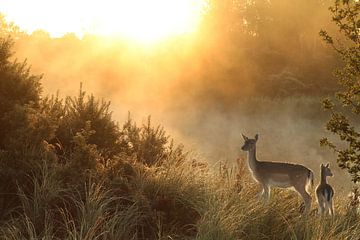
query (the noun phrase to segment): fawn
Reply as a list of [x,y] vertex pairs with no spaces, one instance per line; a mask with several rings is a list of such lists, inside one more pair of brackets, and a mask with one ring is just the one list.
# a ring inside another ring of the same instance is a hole
[[319,214],[324,214],[330,213],[330,215],[334,215],[333,204],[334,189],[328,184],[326,179],[328,175],[329,176],[332,177],[333,175],[329,166],[329,162],[325,165],[321,164],[320,168],[320,175],[321,179],[319,184],[316,189],[316,194],[317,200],[319,207]]

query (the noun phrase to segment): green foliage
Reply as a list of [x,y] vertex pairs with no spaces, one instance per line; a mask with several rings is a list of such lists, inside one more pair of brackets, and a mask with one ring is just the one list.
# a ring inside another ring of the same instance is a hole
[[30,73],[30,69],[27,65],[26,61],[19,63],[16,61],[11,61],[12,54],[11,49],[13,45],[11,38],[1,38],[0,45],[0,59],[1,65],[0,72],[1,86],[0,84],[1,96],[1,115],[11,110],[14,105],[23,105],[31,103],[37,104],[39,100],[41,90],[39,81],[42,77],[33,75]]
[[129,114],[128,119],[124,124],[123,128],[121,133],[120,144],[126,153],[131,156],[135,156],[136,160],[147,165],[161,164],[164,160],[169,158],[172,155],[183,156],[183,150],[182,146],[174,146],[173,140],[170,140],[164,129],[159,125],[154,128],[151,124],[151,117],[149,116],[146,123],[139,127],[132,121]]
[[[8,39],[2,42],[1,54],[0,97],[0,120],[2,137],[0,141],[0,181],[7,184],[0,184],[0,205],[1,209],[0,222],[7,222],[1,232],[10,239],[28,238],[57,239],[93,239],[105,236],[115,239],[121,235],[124,239],[134,239],[147,233],[153,236],[157,235],[158,228],[150,227],[149,223],[157,224],[157,218],[153,213],[152,203],[158,194],[156,178],[154,174],[144,179],[145,165],[169,166],[172,162],[181,163],[185,157],[181,147],[175,147],[161,126],[153,127],[149,118],[146,124],[139,127],[129,117],[120,132],[117,123],[112,120],[109,102],[99,101],[93,96],[87,96],[81,87],[78,97],[68,97],[65,101],[56,96],[40,98],[40,77],[32,76],[25,63],[21,64],[10,62],[12,41]],[[187,221],[181,211],[193,211],[193,207],[187,204],[183,197],[171,207],[178,209],[176,219],[182,223]],[[140,183],[145,186],[144,192],[145,200],[138,199],[135,185]],[[88,189],[86,184],[96,178],[96,187]],[[149,208],[143,208],[147,201]],[[119,203],[114,202],[121,197]],[[100,191],[104,186],[106,191]]]
[[57,127],[57,122],[51,115],[47,109],[42,107],[40,77],[31,74],[26,62],[20,63],[16,61],[12,61],[12,49],[13,43],[11,38],[0,38],[0,136],[0,176],[1,182],[6,183],[0,186],[0,190],[3,194],[0,198],[0,205],[8,207],[19,202],[15,196],[17,189],[17,185],[24,186],[28,186],[32,184],[27,181],[27,176],[33,173],[35,167],[40,161],[45,160],[52,164],[57,158],[47,142],[55,137],[55,131]]
[[92,127],[89,120],[83,129],[82,129],[73,136],[72,144],[73,144],[72,148],[68,152],[65,163],[59,170],[59,177],[65,185],[76,186],[80,186],[90,177],[96,175],[98,169],[98,165],[102,162],[103,158],[101,154],[98,150],[97,145],[89,143],[89,138],[96,132],[90,128]]
[[342,43],[335,43],[332,38],[327,32],[322,30],[320,34],[327,43],[333,47],[340,56],[343,61],[343,67],[336,72],[336,75],[342,88],[336,95],[336,100],[325,99],[323,102],[324,108],[331,112],[331,117],[326,126],[327,130],[338,136],[342,142],[346,143],[346,147],[336,145],[326,138],[321,140],[321,144],[328,146],[332,149],[337,152],[338,156],[337,160],[340,167],[345,169],[351,174],[353,182],[360,182],[360,134],[358,125],[360,110],[360,32],[359,28],[360,16],[360,3],[354,0],[344,1],[336,0],[334,5],[330,9],[333,15],[333,20],[338,27],[344,38]]
[[5,149],[8,145],[7,143],[13,133],[17,131],[19,127],[24,127],[27,123],[28,117],[26,112],[30,111],[29,107],[38,105],[40,100],[41,87],[39,81],[42,77],[38,76],[32,75],[26,61],[19,63],[16,61],[11,61],[12,54],[11,49],[13,45],[11,38],[0,38],[0,135],[2,136],[0,139],[0,149]]
[[107,159],[122,151],[117,143],[119,136],[119,132],[117,124],[111,119],[111,113],[109,109],[110,102],[100,101],[91,95],[86,98],[86,93],[81,89],[77,98],[68,97],[65,102],[59,121],[59,125],[56,134],[56,140],[64,149],[69,151],[76,146],[76,142],[72,140],[78,133],[87,127],[91,128],[92,132],[93,133],[87,136],[87,143],[96,145],[104,158]]

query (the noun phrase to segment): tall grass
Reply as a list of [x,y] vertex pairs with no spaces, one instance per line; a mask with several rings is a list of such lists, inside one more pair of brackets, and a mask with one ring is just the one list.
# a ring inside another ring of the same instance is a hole
[[[14,239],[167,239],[282,239],[357,239],[360,235],[360,214],[354,210],[360,206],[350,206],[347,197],[338,196],[336,200],[336,217],[319,217],[313,200],[313,212],[307,216],[300,213],[301,199],[295,192],[285,190],[274,190],[269,202],[265,203],[258,198],[259,187],[251,179],[246,168],[240,164],[237,168],[231,168],[224,164],[220,166],[219,171],[213,171],[204,164],[200,164],[192,160],[178,161],[174,158],[158,166],[133,165],[134,174],[128,178],[107,178],[105,173],[101,178],[89,178],[82,188],[77,190],[63,187],[56,177],[56,168],[47,166],[45,162],[39,166],[38,174],[29,176],[33,188],[32,192],[25,191],[19,186],[18,196],[21,201],[21,206],[12,210],[7,220],[0,223],[0,239]],[[126,193],[116,188],[126,184]]]

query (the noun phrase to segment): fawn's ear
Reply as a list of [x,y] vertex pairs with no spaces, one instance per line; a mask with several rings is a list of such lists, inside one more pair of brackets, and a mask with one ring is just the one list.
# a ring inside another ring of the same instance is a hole
[[320,167],[324,167],[323,163],[321,163]]
[[247,141],[248,140],[248,136],[247,138],[243,133],[242,136],[245,141]]
[[328,168],[329,167],[329,163],[328,163],[324,166]]
[[259,135],[257,133],[255,136],[255,140],[257,141],[259,137]]

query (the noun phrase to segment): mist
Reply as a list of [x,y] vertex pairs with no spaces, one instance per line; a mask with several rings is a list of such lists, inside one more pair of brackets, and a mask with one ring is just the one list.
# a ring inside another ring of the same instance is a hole
[[[44,74],[42,82],[44,95],[57,94],[64,96],[77,94],[81,82],[85,91],[112,102],[113,116],[121,125],[130,111],[132,117],[141,124],[150,114],[155,125],[160,123],[177,143],[183,143],[188,151],[194,152],[202,159],[215,166],[220,160],[234,163],[237,157],[245,158],[246,154],[240,150],[243,142],[241,133],[251,137],[259,133],[258,154],[260,160],[283,161],[306,164],[318,175],[320,163],[330,162],[334,168],[336,156],[330,151],[319,146],[319,139],[326,134],[324,126],[329,116],[322,110],[321,99],[335,92],[337,85],[331,72],[340,62],[318,36],[320,29],[332,29],[327,8],[329,1],[300,1],[290,2],[285,0],[269,1],[219,1],[211,0],[199,31],[195,34],[175,37],[147,46],[123,40],[86,35],[81,39],[71,33],[59,38],[51,38],[46,32],[41,30],[28,34],[19,32],[16,41],[16,59],[27,59],[35,74]],[[349,177],[341,170],[336,168],[334,179],[344,179]]]

